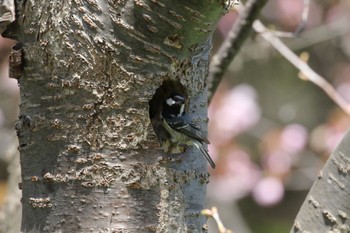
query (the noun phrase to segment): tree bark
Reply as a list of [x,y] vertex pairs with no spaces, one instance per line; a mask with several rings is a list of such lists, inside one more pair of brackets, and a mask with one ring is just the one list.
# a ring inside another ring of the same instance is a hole
[[320,172],[317,179],[313,185],[302,206],[296,218],[292,228],[291,233],[304,232],[350,232],[349,219],[350,209],[349,205],[350,201],[350,194],[349,196],[350,184],[349,176],[350,170],[350,132],[349,130],[340,143],[331,155],[324,167]]
[[149,102],[163,81],[167,80],[183,87],[190,98],[189,112],[204,128],[207,97],[206,80],[212,33],[218,20],[225,10],[223,1],[171,1],[148,1],[78,0],[60,1],[38,0],[24,1],[16,0],[17,21],[4,33],[9,37],[15,37],[23,46],[23,72],[19,80],[21,91],[20,116],[16,126],[19,142],[22,175],[23,209],[22,232],[204,232],[205,218],[198,213],[204,206],[206,184],[209,177],[205,160],[199,153],[191,148],[183,154],[169,157],[161,151],[149,118]]
[[7,26],[15,20],[15,12],[14,1],[12,0],[0,0],[0,33],[4,32],[5,29],[6,31]]

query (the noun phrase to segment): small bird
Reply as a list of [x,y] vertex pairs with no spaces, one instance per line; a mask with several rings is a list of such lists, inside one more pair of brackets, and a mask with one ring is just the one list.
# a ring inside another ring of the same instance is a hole
[[194,146],[199,149],[202,154],[207,160],[213,169],[215,169],[215,164],[208,153],[203,144],[209,144],[209,140],[202,136],[201,135],[200,128],[192,122],[191,118],[186,114],[185,109],[185,103],[186,99],[181,95],[177,94],[173,94],[164,101],[163,105],[163,109],[161,114],[162,124],[165,129],[170,135],[170,140],[174,143],[179,145]]

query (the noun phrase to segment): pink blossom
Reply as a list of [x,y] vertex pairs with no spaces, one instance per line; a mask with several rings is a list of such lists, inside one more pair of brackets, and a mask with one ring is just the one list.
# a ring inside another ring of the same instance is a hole
[[275,151],[275,152],[268,155],[266,160],[267,168],[273,172],[274,173],[283,174],[287,173],[290,169],[292,165],[292,161],[290,155],[282,151]]
[[287,152],[295,154],[303,150],[308,140],[308,133],[304,126],[297,124],[291,124],[286,126],[283,130],[281,134],[281,140],[280,138],[281,147]]
[[210,140],[217,145],[224,144],[230,140],[234,136],[245,131],[257,123],[260,118],[260,109],[257,102],[256,97],[256,93],[254,89],[250,86],[245,84],[241,84],[228,92],[227,94],[223,95],[221,105],[214,110],[210,110],[209,113]]
[[253,197],[257,203],[263,206],[269,206],[277,203],[283,198],[284,194],[284,188],[283,184],[281,180],[274,177],[267,177],[263,179],[259,181],[259,182],[255,187],[253,191]]
[[208,195],[209,197],[223,201],[229,201],[241,198],[250,193],[256,183],[259,179],[261,175],[259,168],[251,161],[249,155],[245,151],[241,150],[235,150],[228,154],[225,158],[227,163],[221,164],[225,167],[221,167],[224,173],[212,177],[210,182],[208,185]]

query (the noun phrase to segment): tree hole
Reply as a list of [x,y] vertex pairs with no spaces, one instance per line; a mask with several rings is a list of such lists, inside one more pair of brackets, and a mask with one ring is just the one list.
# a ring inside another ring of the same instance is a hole
[[153,97],[149,103],[149,116],[154,130],[163,149],[166,153],[173,154],[180,153],[184,152],[184,148],[178,145],[172,145],[169,141],[170,136],[164,128],[163,129],[161,115],[163,108],[163,104],[167,98],[168,98],[172,95],[176,94],[184,96],[187,99],[185,108],[188,109],[188,94],[185,87],[179,82],[170,80],[165,80],[162,84],[156,91]]

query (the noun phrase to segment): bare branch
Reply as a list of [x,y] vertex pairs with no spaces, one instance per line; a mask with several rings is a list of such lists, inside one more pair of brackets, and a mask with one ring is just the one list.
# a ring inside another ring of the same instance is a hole
[[299,33],[305,29],[303,28],[305,28],[309,13],[310,0],[304,0],[304,7],[303,9],[301,21],[298,27],[294,33],[296,35],[301,34]]
[[201,211],[201,214],[206,216],[208,217],[212,217],[216,222],[218,227],[219,233],[233,233],[233,231],[226,229],[221,220],[219,216],[219,215],[218,211],[216,207],[212,207],[211,209],[205,209]]
[[275,36],[270,32],[266,28],[260,21],[256,20],[253,24],[254,30],[261,34],[262,37],[266,40],[279,52],[290,62],[297,68],[300,70],[303,75],[303,77],[312,82],[318,86],[327,93],[328,96],[345,112],[350,116],[350,107],[348,103],[337,93],[331,84],[309,67],[307,63],[306,63],[301,59],[283,43],[280,39]]
[[208,79],[209,87],[209,103],[218,86],[221,81],[223,76],[231,62],[237,54],[243,43],[248,36],[252,28],[252,24],[259,14],[264,5],[266,4],[267,0],[248,0],[246,4],[245,10],[242,11],[229,32],[227,37],[217,53],[213,58],[209,70],[210,70]]
[[301,20],[299,24],[297,29],[293,32],[274,31],[271,32],[276,36],[279,37],[291,38],[299,35],[304,29],[305,28],[309,13],[310,0],[304,0],[303,3],[303,10]]

